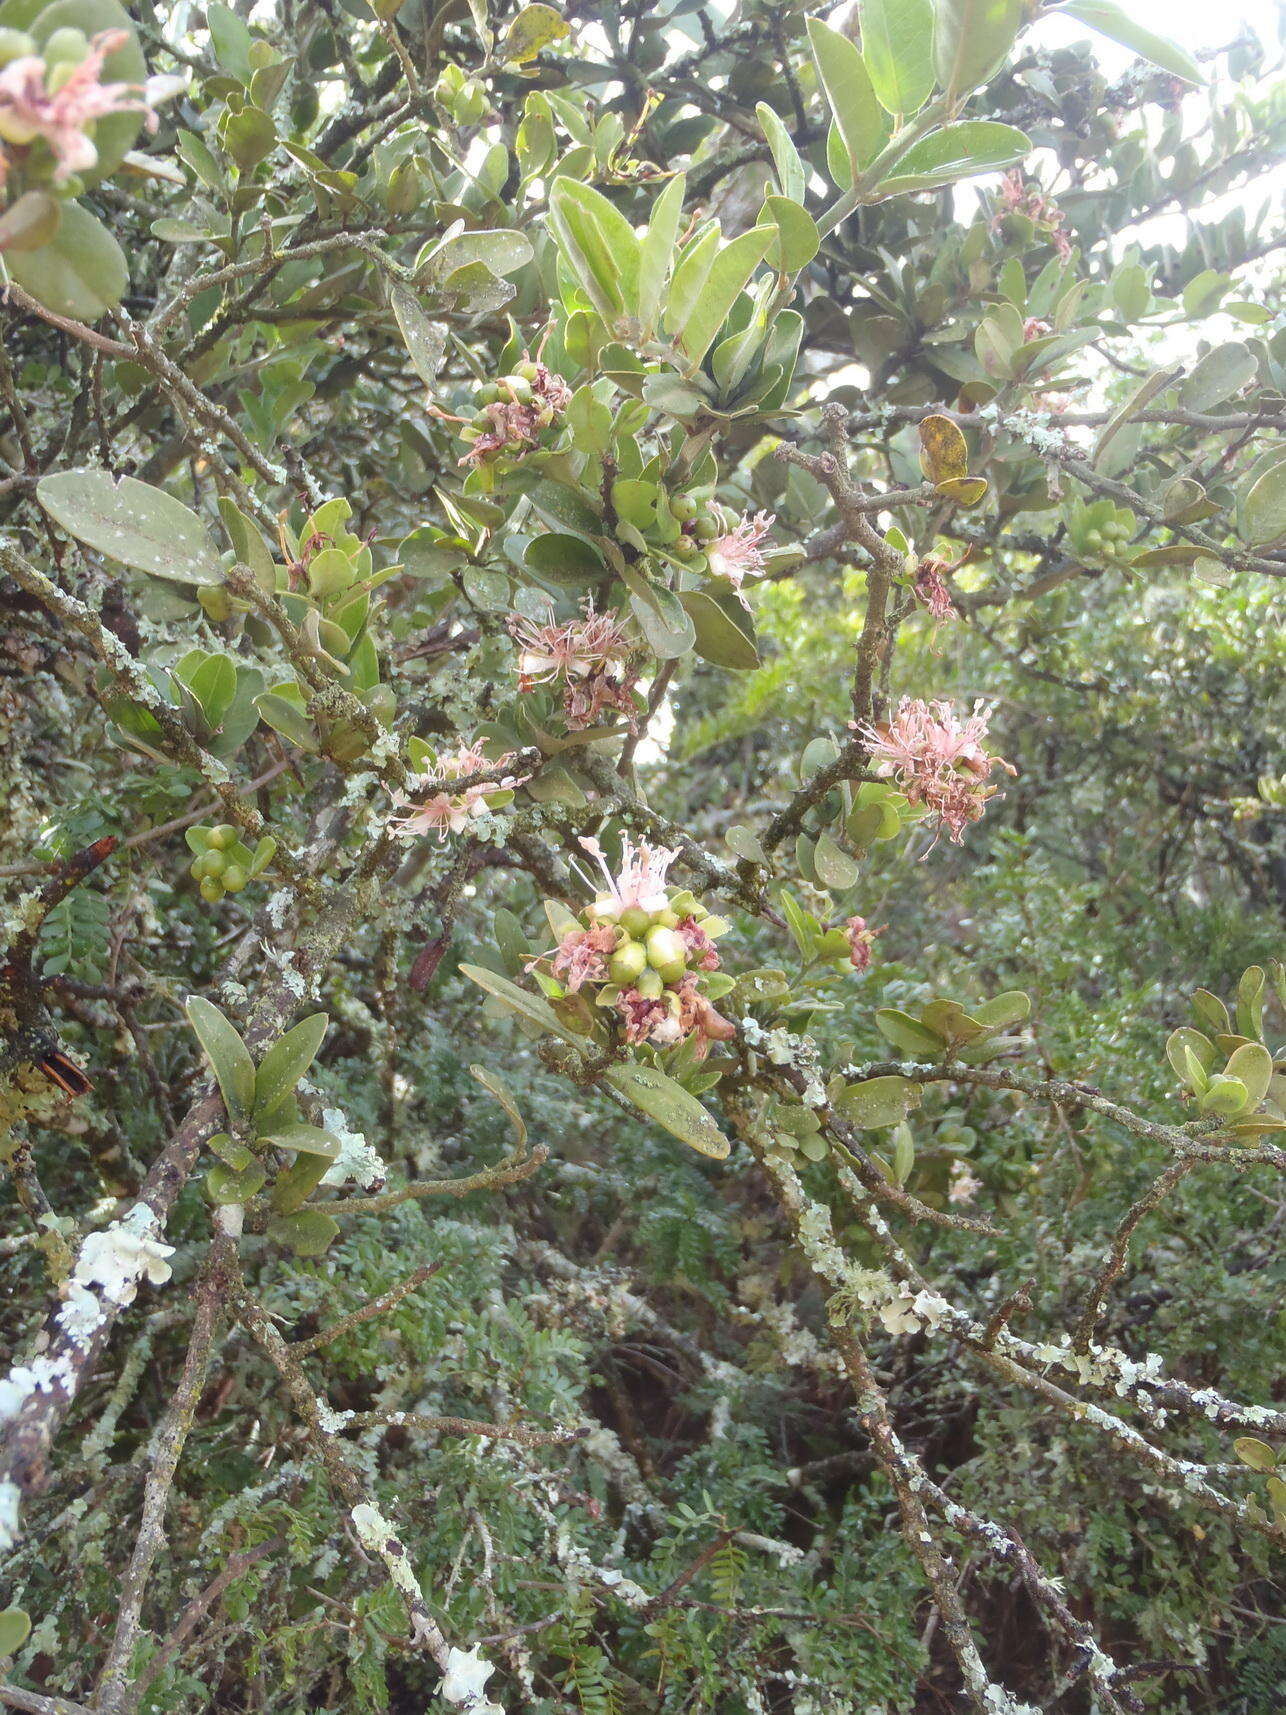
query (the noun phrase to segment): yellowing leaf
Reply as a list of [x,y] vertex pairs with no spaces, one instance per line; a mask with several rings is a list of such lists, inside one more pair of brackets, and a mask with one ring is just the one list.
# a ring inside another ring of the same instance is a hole
[[553,7],[542,4],[533,4],[525,8],[515,17],[506,34],[500,51],[503,58],[509,63],[524,64],[532,60],[547,46],[570,35],[570,26]]
[[979,504],[984,498],[989,486],[987,479],[976,476],[964,476],[944,480],[936,484],[936,489],[939,494],[966,508],[970,508]]
[[968,451],[963,431],[949,418],[940,414],[933,414],[922,419],[919,428],[922,449],[921,466],[928,479],[939,484],[949,479],[964,477],[968,469]]

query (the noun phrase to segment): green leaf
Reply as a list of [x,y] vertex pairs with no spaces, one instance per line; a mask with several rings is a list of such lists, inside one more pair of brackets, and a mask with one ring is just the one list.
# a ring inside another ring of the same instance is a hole
[[780,273],[795,274],[817,255],[820,245],[820,236],[814,220],[799,203],[780,196],[770,195],[766,199],[759,223],[775,225],[778,235],[776,264]]
[[126,258],[115,238],[95,216],[73,201],[61,204],[61,219],[51,240],[38,249],[5,251],[5,262],[12,279],[47,309],[56,314],[91,323],[108,310],[117,306],[128,286],[129,274]]
[[389,300],[414,368],[426,385],[433,385],[445,351],[447,334],[446,324],[430,319],[416,294],[403,284],[395,281],[389,285]]
[[319,753],[318,737],[312,723],[297,702],[270,690],[261,694],[255,701],[255,707],[263,720],[295,746],[311,754]]
[[324,1038],[329,1022],[326,1013],[319,1012],[308,1017],[288,1031],[268,1049],[257,1069],[255,1083],[254,1113],[262,1117],[275,1109],[285,1096],[294,1091],[300,1079],[312,1064]]
[[807,174],[797,148],[779,115],[765,103],[761,102],[756,106],[756,114],[771,151],[779,185],[784,196],[801,203],[807,186]]
[[0,1610],[0,1658],[14,1655],[22,1646],[31,1632],[31,1621],[29,1616],[22,1608],[11,1607]]
[[281,1149],[333,1161],[337,1157],[340,1147],[339,1141],[329,1130],[302,1123],[297,1123],[276,1128],[261,1135],[259,1141]]
[[1111,0],[1068,0],[1060,9],[1063,14],[1074,18],[1179,78],[1195,85],[1203,84],[1205,79],[1197,62],[1182,48],[1147,29],[1130,17],[1126,11]]
[[48,514],[72,536],[106,556],[157,577],[205,586],[222,583],[222,570],[203,522],[187,507],[168,493],[128,476],[116,482],[106,470],[86,469],[45,475],[37,486],[37,498]]
[[712,595],[697,591],[684,591],[679,598],[694,627],[696,653],[712,664],[736,671],[751,671],[760,665],[760,658],[753,638],[750,616],[742,610],[734,612],[731,605],[722,603]]
[[673,266],[687,180],[680,174],[669,182],[654,203],[649,224],[639,244],[639,266],[637,300],[637,315],[644,332],[649,333],[655,329],[666,282]]
[[1166,1043],[1166,1056],[1179,1081],[1189,1084],[1193,1083],[1192,1066],[1194,1062],[1199,1072],[1209,1071],[1215,1059],[1215,1047],[1204,1034],[1185,1026],[1172,1032]]
[[1251,1107],[1258,1107],[1267,1094],[1274,1068],[1272,1056],[1261,1043],[1249,1042],[1237,1048],[1228,1059],[1224,1075],[1237,1080],[1246,1088],[1248,1102]]
[[1257,368],[1256,359],[1247,346],[1239,341],[1212,348],[1198,363],[1179,389],[1179,403],[1185,410],[1204,412],[1236,395],[1255,378]]
[[610,1066],[603,1075],[608,1083],[640,1110],[699,1153],[716,1160],[726,1159],[730,1149],[729,1141],[700,1102],[680,1085],[656,1068],[625,1062]]
[[886,122],[861,53],[854,43],[816,17],[807,19],[807,32],[821,83],[843,143],[853,176],[878,154],[886,138]]
[[758,226],[736,237],[714,255],[697,296],[681,322],[667,321],[670,333],[676,335],[683,350],[694,365],[700,361],[717,335],[738,297],[776,239],[776,228]]
[[933,61],[938,83],[949,98],[958,98],[987,81],[1006,59],[1026,13],[1025,0],[934,0]]
[[[918,1085],[894,1074],[870,1079],[846,1088],[834,1105],[848,1122],[862,1129],[878,1129],[900,1124],[908,1112],[920,1105],[922,1091]],[[939,1043],[935,1052],[941,1052]]]
[[51,243],[60,228],[63,204],[45,191],[33,190],[20,195],[0,216],[0,251],[10,256],[22,251],[37,250]]
[[1255,544],[1275,542],[1286,534],[1286,458],[1271,466],[1254,482],[1246,496],[1243,508],[1243,532],[1248,542]]
[[882,197],[933,187],[1009,166],[1022,160],[1031,152],[1032,142],[1021,130],[995,121],[969,120],[942,127],[914,144],[894,165],[890,175],[875,188]]
[[228,541],[238,561],[251,571],[259,587],[267,593],[276,592],[276,567],[272,552],[255,523],[227,496],[220,496],[218,500],[219,512]]
[[318,1208],[305,1209],[279,1216],[270,1222],[267,1228],[267,1236],[273,1241],[289,1248],[298,1256],[315,1257],[323,1255],[339,1232],[338,1222]]
[[463,963],[459,968],[462,975],[482,988],[504,1006],[548,1033],[557,1035],[566,1041],[575,1041],[575,1035],[566,1029],[545,1000],[517,986],[498,974],[483,967]]
[[662,660],[677,659],[688,652],[695,643],[695,625],[679,598],[671,591],[659,585],[650,584],[639,575],[627,575],[625,580],[631,589],[631,609],[643,632],[650,649]]
[[986,1026],[988,1030],[1002,1030],[1026,1019],[1031,1014],[1031,999],[1024,991],[1005,991],[973,1009],[972,1016],[977,1022]]
[[470,1075],[497,1101],[512,1122],[515,1133],[515,1146],[520,1151],[525,1150],[528,1136],[526,1124],[509,1087],[499,1075],[480,1065],[474,1064],[469,1067]]
[[933,0],[862,0],[861,20],[862,53],[874,92],[881,105],[892,115],[907,116],[919,110],[934,87],[933,52]]
[[830,834],[823,831],[817,838],[813,855],[813,864],[818,879],[824,887],[836,891],[842,891],[854,885],[859,878],[860,872],[857,864],[837,843]]
[[935,1032],[901,1009],[881,1009],[875,1013],[875,1022],[882,1035],[902,1052],[932,1058],[940,1057],[945,1046],[944,1040]]
[[247,105],[229,114],[221,129],[222,140],[227,151],[243,175],[249,173],[271,153],[277,142],[276,128],[270,115],[251,105]]
[[637,292],[640,262],[639,242],[629,221],[599,192],[589,185],[561,176],[556,179],[550,199],[550,224],[558,243],[596,306],[609,322],[614,322],[622,312],[637,313]]
[[252,1159],[242,1168],[233,1168],[220,1161],[213,1164],[206,1177],[206,1192],[211,1201],[217,1205],[244,1203],[257,1194],[266,1182],[267,1174],[262,1164]]

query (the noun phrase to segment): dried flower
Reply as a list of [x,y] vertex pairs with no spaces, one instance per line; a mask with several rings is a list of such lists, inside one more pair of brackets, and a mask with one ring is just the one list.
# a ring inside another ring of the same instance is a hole
[[[72,68],[55,91],[50,89],[50,69],[43,58],[33,55],[19,57],[0,70],[0,139],[21,148],[43,139],[57,160],[53,182],[62,183],[74,174],[90,170],[99,159],[91,131],[97,120],[113,113],[135,111],[145,115],[149,129],[155,130],[157,122],[152,103],[174,93],[177,79],[152,78],[144,85],[100,81],[106,59],[130,39],[127,30],[103,30],[92,38],[86,58]],[[11,163],[6,151],[0,154],[0,184]]]
[[511,387],[510,396],[491,401],[482,410],[492,426],[478,433],[467,453],[458,461],[462,464],[479,462],[500,451],[519,453],[538,442],[542,432],[560,418],[571,399],[571,389],[563,379],[538,360],[527,360],[532,379],[522,391],[531,397],[522,397]]
[[697,1040],[696,1056],[699,1060],[707,1057],[711,1042],[733,1040],[736,1035],[736,1026],[717,1011],[711,1002],[698,988],[696,977],[690,975],[684,978],[679,990],[680,1013],[678,1023],[682,1036],[695,1035]]
[[949,702],[904,698],[892,720],[875,727],[868,724],[857,729],[869,744],[871,758],[880,774],[895,777],[912,804],[922,803],[937,815],[954,843],[960,843],[965,826],[980,819],[994,788],[986,785],[991,772],[997,765],[1013,775],[1017,771],[1003,759],[989,755],[982,747],[992,709],[980,701],[962,723]]
[[440,839],[464,830],[471,819],[484,815],[490,807],[490,796],[515,789],[530,776],[507,776],[474,782],[457,791],[449,790],[450,783],[481,773],[494,774],[512,760],[513,752],[491,762],[484,754],[480,743],[462,745],[454,754],[439,758],[433,768],[411,780],[411,791],[394,793],[395,806],[408,812],[388,825],[401,838],[415,838],[435,831]]
[[616,1008],[623,1022],[625,1041],[635,1045],[650,1041],[657,1046],[666,1047],[675,1045],[682,1037],[682,1026],[664,999],[651,999],[644,997],[635,987],[621,991],[616,1003]]
[[915,577],[914,593],[937,622],[958,618],[944,575],[950,568],[945,561],[935,556],[928,556],[920,561]]
[[709,971],[718,969],[720,964],[715,942],[694,916],[680,918],[676,931],[683,941],[687,951],[688,963],[698,969]]
[[624,623],[615,614],[597,614],[591,597],[585,604],[584,617],[560,623],[554,621],[552,606],[543,624],[517,615],[509,617],[509,630],[519,646],[519,690],[527,691],[538,685],[562,682],[564,715],[570,729],[579,730],[594,724],[601,713],[612,708],[625,714],[633,731],[638,716],[631,695],[636,676],[627,673],[625,664],[632,650]]
[[602,982],[608,977],[607,961],[616,945],[617,930],[605,924],[587,929],[573,928],[565,931],[553,956],[552,969],[554,975],[565,980],[568,990],[575,994],[587,981]]
[[1069,235],[1063,230],[1066,216],[1054,201],[1046,197],[1036,183],[1026,183],[1020,168],[1015,168],[1004,174],[999,191],[999,204],[991,223],[993,231],[1002,226],[1006,215],[1016,213],[1023,215],[1044,231],[1060,259],[1065,261],[1071,256],[1072,246]]
[[732,529],[711,541],[705,548],[708,566],[712,575],[725,579],[738,592],[747,573],[760,573],[765,565],[761,545],[775,521],[775,515],[761,511],[752,519],[747,515],[743,516]]
[[872,959],[872,948],[875,938],[883,932],[883,928],[872,929],[868,927],[865,919],[859,915],[853,915],[845,921],[844,930],[848,940],[852,966],[859,972],[864,971],[870,966]]

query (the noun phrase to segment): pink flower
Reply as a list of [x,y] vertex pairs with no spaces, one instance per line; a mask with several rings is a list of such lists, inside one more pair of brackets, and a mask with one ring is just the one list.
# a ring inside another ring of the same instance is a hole
[[[87,57],[68,74],[56,92],[49,92],[46,62],[36,55],[17,58],[0,70],[0,139],[21,148],[43,139],[56,159],[55,184],[95,166],[98,157],[91,133],[96,120],[114,113],[132,111],[145,113],[149,129],[155,130],[157,122],[151,103],[173,92],[174,79],[151,79],[145,86],[100,81],[106,58],[130,40],[126,30],[106,30],[93,37]],[[10,164],[5,156],[4,172]]]
[[987,800],[996,789],[985,784],[995,766],[1017,773],[1005,760],[989,755],[982,747],[992,709],[980,702],[962,723],[948,702],[904,698],[892,720],[875,727],[868,724],[857,729],[869,745],[869,756],[880,774],[894,777],[912,803],[922,803],[937,814],[953,842],[960,843],[965,826],[982,818]]
[[849,943],[851,963],[858,972],[864,971],[870,966],[872,959],[872,946],[876,937],[883,932],[883,928],[869,929],[865,919],[859,915],[853,915],[844,923],[844,930]]
[[574,994],[586,981],[601,982],[606,980],[608,975],[607,961],[615,947],[618,932],[608,924],[586,929],[569,929],[563,935],[553,957],[552,970],[555,976],[565,978],[567,989]]
[[1001,226],[1007,213],[1019,213],[1026,217],[1043,230],[1061,260],[1068,260],[1072,251],[1071,241],[1064,229],[1065,215],[1055,202],[1045,196],[1037,183],[1027,184],[1020,168],[1014,168],[1005,174],[998,193],[999,205],[991,223],[993,231]]
[[[581,837],[580,844],[598,863],[606,883],[606,891],[598,894],[590,911],[598,917],[619,918],[627,909],[638,908],[651,914],[666,909],[669,899],[664,885],[668,869],[678,855],[677,849],[658,848],[641,841],[636,848],[626,835],[622,841],[622,860],[619,875],[615,877],[610,872],[600,843],[593,837]],[[592,888],[595,884],[589,877],[583,877]]]
[[689,916],[680,920],[676,931],[685,944],[689,963],[697,969],[711,971],[718,969],[720,962],[715,943],[694,917]]
[[451,782],[481,773],[493,774],[512,759],[512,752],[493,762],[486,758],[478,741],[438,760],[434,767],[411,781],[412,792],[395,792],[394,805],[409,812],[387,824],[401,838],[415,838],[435,831],[440,839],[468,828],[469,821],[487,813],[489,795],[518,788],[529,776],[508,776],[473,783],[457,791],[448,790]]
[[775,521],[775,515],[762,511],[752,519],[746,514],[732,529],[708,544],[705,550],[710,573],[726,580],[738,592],[747,573],[759,573],[764,567],[764,556],[760,546]]
[[945,562],[931,555],[920,562],[915,578],[914,592],[935,620],[942,621],[957,618],[957,613],[944,579],[944,573],[947,569]]
[[551,607],[547,621],[542,623],[512,615],[507,624],[519,648],[519,690],[526,691],[539,684],[564,683],[564,715],[570,729],[580,730],[596,723],[599,714],[611,708],[625,714],[633,731],[637,715],[631,695],[636,676],[626,674],[625,663],[632,650],[624,623],[615,614],[596,614],[591,597],[585,605],[585,617],[560,623],[554,621]]

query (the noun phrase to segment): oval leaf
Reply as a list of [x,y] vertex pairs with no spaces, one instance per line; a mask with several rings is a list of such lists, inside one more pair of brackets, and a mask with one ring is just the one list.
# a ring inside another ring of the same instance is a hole
[[48,514],[72,536],[106,556],[154,576],[197,585],[213,585],[223,581],[219,562],[203,522],[184,504],[163,491],[126,475],[117,483],[106,470],[84,469],[46,475],[37,486],[37,498]]
[[705,1156],[719,1160],[729,1156],[729,1141],[699,1101],[675,1081],[655,1068],[626,1062],[610,1066],[604,1074],[605,1080],[634,1105],[674,1135]]
[[185,1004],[185,1011],[217,1080],[230,1119],[235,1125],[247,1119],[254,1104],[256,1081],[254,1062],[239,1033],[217,1006],[199,996],[189,996]]

